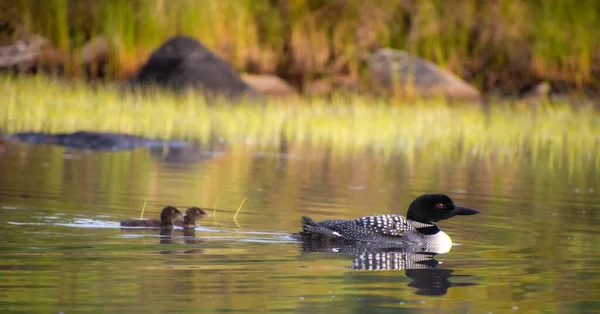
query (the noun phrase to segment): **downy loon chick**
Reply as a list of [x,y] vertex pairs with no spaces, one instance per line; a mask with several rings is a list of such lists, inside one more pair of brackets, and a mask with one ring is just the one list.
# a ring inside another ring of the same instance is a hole
[[191,207],[186,210],[183,220],[177,220],[173,221],[173,225],[176,226],[186,228],[195,228],[196,226],[196,221],[205,217],[208,216],[205,211],[197,207]]
[[172,221],[177,218],[181,216],[182,214],[178,209],[172,206],[168,206],[163,208],[160,215],[160,219],[130,219],[124,220],[120,222],[120,226],[125,227],[138,227],[155,228],[159,228],[172,227],[173,225]]
[[450,237],[435,225],[438,221],[450,218],[456,215],[471,215],[479,213],[476,209],[458,206],[446,195],[440,194],[425,194],[418,197],[410,204],[406,217],[395,214],[390,214],[361,217],[353,220],[326,220],[317,222],[310,218],[305,216],[301,218],[302,226],[300,234],[304,239],[326,239],[348,241],[361,241],[388,245],[396,247],[417,246],[433,246],[442,248],[442,252],[447,252],[452,244]]

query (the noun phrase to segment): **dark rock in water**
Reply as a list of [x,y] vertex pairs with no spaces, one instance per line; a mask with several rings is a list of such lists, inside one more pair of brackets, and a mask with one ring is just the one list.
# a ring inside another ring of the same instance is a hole
[[25,142],[33,144],[45,144],[66,146],[77,149],[82,149],[110,151],[127,150],[142,147],[150,148],[155,147],[181,147],[189,145],[185,142],[177,141],[169,141],[155,140],[137,136],[117,133],[80,131],[73,133],[53,134],[37,132],[31,132],[8,134],[3,137],[7,140],[12,140]]
[[150,58],[131,82],[134,86],[152,84],[173,89],[179,91],[189,88],[201,88],[210,93],[222,94],[232,97],[247,95],[259,95],[256,91],[242,80],[238,74],[223,60],[194,38],[187,36],[176,36],[166,42],[151,54]]
[[467,83],[449,71],[441,68],[434,64],[404,51],[391,49],[379,49],[369,60],[370,73],[373,87],[393,92],[399,92],[405,95],[410,95],[418,97],[444,97],[450,99],[477,100],[481,97],[479,91],[473,86]]

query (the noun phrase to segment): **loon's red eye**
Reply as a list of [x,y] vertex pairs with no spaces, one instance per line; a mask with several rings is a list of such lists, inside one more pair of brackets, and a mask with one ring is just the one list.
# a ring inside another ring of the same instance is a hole
[[436,207],[440,209],[444,208],[444,205],[442,203],[438,203],[437,205],[436,203]]

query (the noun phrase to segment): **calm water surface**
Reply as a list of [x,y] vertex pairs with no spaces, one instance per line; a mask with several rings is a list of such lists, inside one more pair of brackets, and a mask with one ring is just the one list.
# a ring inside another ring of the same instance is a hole
[[[62,147],[6,143],[0,162],[0,312],[96,312],[255,312],[340,313],[443,312],[472,313],[591,312],[600,311],[600,170],[595,163],[519,159],[513,160],[472,156],[440,156],[427,152],[381,154],[373,152],[339,153],[321,148],[291,147],[285,151],[243,144],[200,146],[168,151],[143,149],[112,153],[80,151]],[[414,197],[429,192],[447,193],[459,204],[482,210],[480,215],[457,217],[439,224],[456,242],[450,253],[431,256],[398,252],[316,249],[297,243],[288,236],[298,230],[300,216],[308,215],[316,219],[350,218],[381,213],[404,213]],[[158,231],[120,230],[119,220],[139,216],[146,199],[145,217],[157,217],[162,206],[168,205],[216,208],[193,235],[184,235],[180,228],[160,237]],[[233,216],[243,200],[247,199],[234,221]]]

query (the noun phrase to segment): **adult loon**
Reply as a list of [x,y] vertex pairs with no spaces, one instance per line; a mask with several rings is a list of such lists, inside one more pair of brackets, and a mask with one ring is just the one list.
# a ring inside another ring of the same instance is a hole
[[329,240],[347,242],[364,242],[391,247],[433,247],[433,252],[442,253],[449,251],[452,244],[450,237],[444,232],[440,230],[436,224],[438,221],[450,218],[456,215],[472,215],[480,212],[477,210],[455,205],[451,198],[443,194],[425,194],[418,197],[410,204],[406,217],[394,214],[367,216],[351,220],[326,220],[317,222],[306,216],[301,218],[302,226],[300,236],[304,239],[310,239]]

